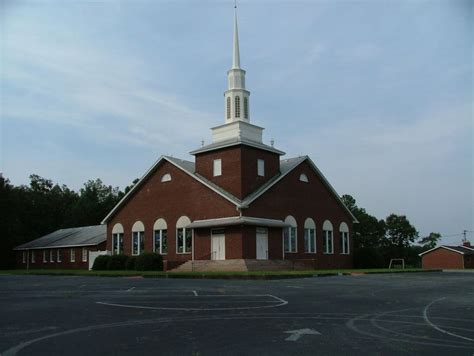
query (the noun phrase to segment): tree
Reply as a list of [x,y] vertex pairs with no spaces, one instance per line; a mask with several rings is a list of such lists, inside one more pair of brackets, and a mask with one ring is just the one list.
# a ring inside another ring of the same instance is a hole
[[379,220],[375,217],[367,213],[365,209],[357,207],[356,200],[351,196],[346,194],[341,197],[342,201],[355,217],[359,221],[353,226],[354,231],[353,235],[354,239],[354,248],[365,247],[377,247],[381,246],[386,232],[385,229],[385,223],[383,220]]
[[79,197],[73,206],[71,206],[66,221],[67,226],[72,227],[94,225],[100,224],[102,220],[107,214],[117,203],[123,194],[120,192],[119,188],[105,185],[99,178],[95,180],[90,180],[84,184],[84,187],[80,189]]
[[436,247],[436,246],[438,242],[441,238],[441,234],[439,233],[431,232],[429,235],[422,238],[419,241],[423,248],[427,250]]
[[400,250],[404,248],[409,247],[415,240],[418,236],[418,232],[416,231],[415,227],[411,225],[409,221],[405,215],[400,215],[392,214],[387,217],[385,221],[387,234],[386,236],[388,245],[395,247]]

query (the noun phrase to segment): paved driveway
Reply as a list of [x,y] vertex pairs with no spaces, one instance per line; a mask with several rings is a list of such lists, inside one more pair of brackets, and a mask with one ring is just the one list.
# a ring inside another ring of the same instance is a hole
[[145,355],[438,355],[474,355],[474,275],[455,273],[413,273],[409,274],[347,276],[268,281],[151,279],[89,277],[13,276],[0,276],[0,351],[2,355],[93,355],[116,354]]

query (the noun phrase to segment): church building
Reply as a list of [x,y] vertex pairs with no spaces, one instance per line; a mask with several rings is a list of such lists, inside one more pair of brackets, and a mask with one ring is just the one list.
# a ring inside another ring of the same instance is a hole
[[241,68],[236,14],[234,14],[234,28],[232,66],[227,73],[228,88],[224,94],[224,119],[221,125],[212,128],[212,143],[193,150],[194,162],[162,155],[102,221],[107,227],[107,249],[114,254],[138,255],[143,252],[155,252],[162,255],[167,269],[194,270],[289,268],[304,266],[311,268],[353,268],[352,228],[355,218],[345,206],[336,192],[318,168],[308,156],[283,159],[284,152],[262,141],[263,128],[251,123],[250,94],[245,85],[246,71]]

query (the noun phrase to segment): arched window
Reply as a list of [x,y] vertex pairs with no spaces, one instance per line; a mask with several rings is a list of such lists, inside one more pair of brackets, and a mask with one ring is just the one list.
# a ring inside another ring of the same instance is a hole
[[192,253],[192,229],[187,229],[186,226],[190,224],[191,220],[186,216],[181,216],[178,220],[176,224],[176,253]]
[[303,182],[307,182],[309,181],[307,175],[305,173],[301,173],[299,179],[299,180]]
[[170,174],[168,173],[164,174],[161,178],[161,182],[167,182],[172,180],[172,178]]
[[339,229],[341,241],[341,253],[344,254],[348,254],[350,253],[349,244],[349,230],[348,225],[344,222],[343,221],[340,225]]
[[332,223],[328,220],[326,220],[323,225],[323,252],[326,254],[333,254],[334,249],[333,248],[333,228]]
[[246,97],[244,97],[244,118],[247,119],[248,119],[248,98]]
[[240,118],[240,98],[241,97],[237,96],[235,98],[235,116],[236,118]]
[[305,252],[308,253],[316,253],[316,226],[314,220],[310,218],[305,219],[304,230],[304,236]]
[[145,232],[144,224],[140,221],[136,221],[138,222],[135,222],[132,228],[132,255],[138,255],[144,252],[144,230]]
[[124,229],[121,223],[116,223],[113,228],[112,231],[112,254],[119,254],[123,253],[123,243]]
[[227,97],[226,104],[227,119],[230,119],[231,117],[231,98],[229,97]]
[[296,221],[294,217],[290,215],[286,217],[285,222],[285,223],[290,226],[284,228],[283,231],[283,239],[284,251],[292,253],[293,252],[297,252],[297,225]]
[[154,242],[153,251],[156,253],[162,254],[166,254],[167,252],[167,224],[165,220],[161,218],[155,222],[153,229],[154,231]]

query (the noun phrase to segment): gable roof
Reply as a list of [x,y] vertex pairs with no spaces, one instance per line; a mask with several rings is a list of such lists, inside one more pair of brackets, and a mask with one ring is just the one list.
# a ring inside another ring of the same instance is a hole
[[106,241],[106,225],[96,225],[94,226],[89,226],[72,228],[62,229],[56,231],[21,245],[14,248],[14,250],[42,249],[47,248],[58,248],[82,246],[86,246],[97,245]]
[[127,193],[114,207],[101,222],[101,224],[105,224],[125,202],[129,200],[133,194],[137,191],[160,164],[166,161],[170,163],[182,171],[198,181],[237,206],[240,206],[241,201],[230,193],[200,175],[195,173],[195,164],[192,162],[168,156],[161,156],[152,166]]
[[139,188],[163,161],[167,161],[213,191],[220,195],[227,200],[232,203],[238,208],[247,208],[250,204],[267,191],[303,162],[307,160],[315,172],[321,179],[339,203],[351,217],[355,223],[359,222],[345,205],[337,193],[324,176],[308,156],[297,157],[280,161],[280,173],[276,175],[242,200],[239,199],[227,191],[206,178],[195,172],[195,166],[194,162],[184,160],[168,156],[161,156],[120,201],[116,205],[103,220],[100,224],[105,224]]
[[441,248],[457,253],[464,255],[474,255],[474,249],[464,246],[461,245],[457,246],[442,245],[433,248],[429,250],[423,252],[418,255],[421,256],[428,253]]

